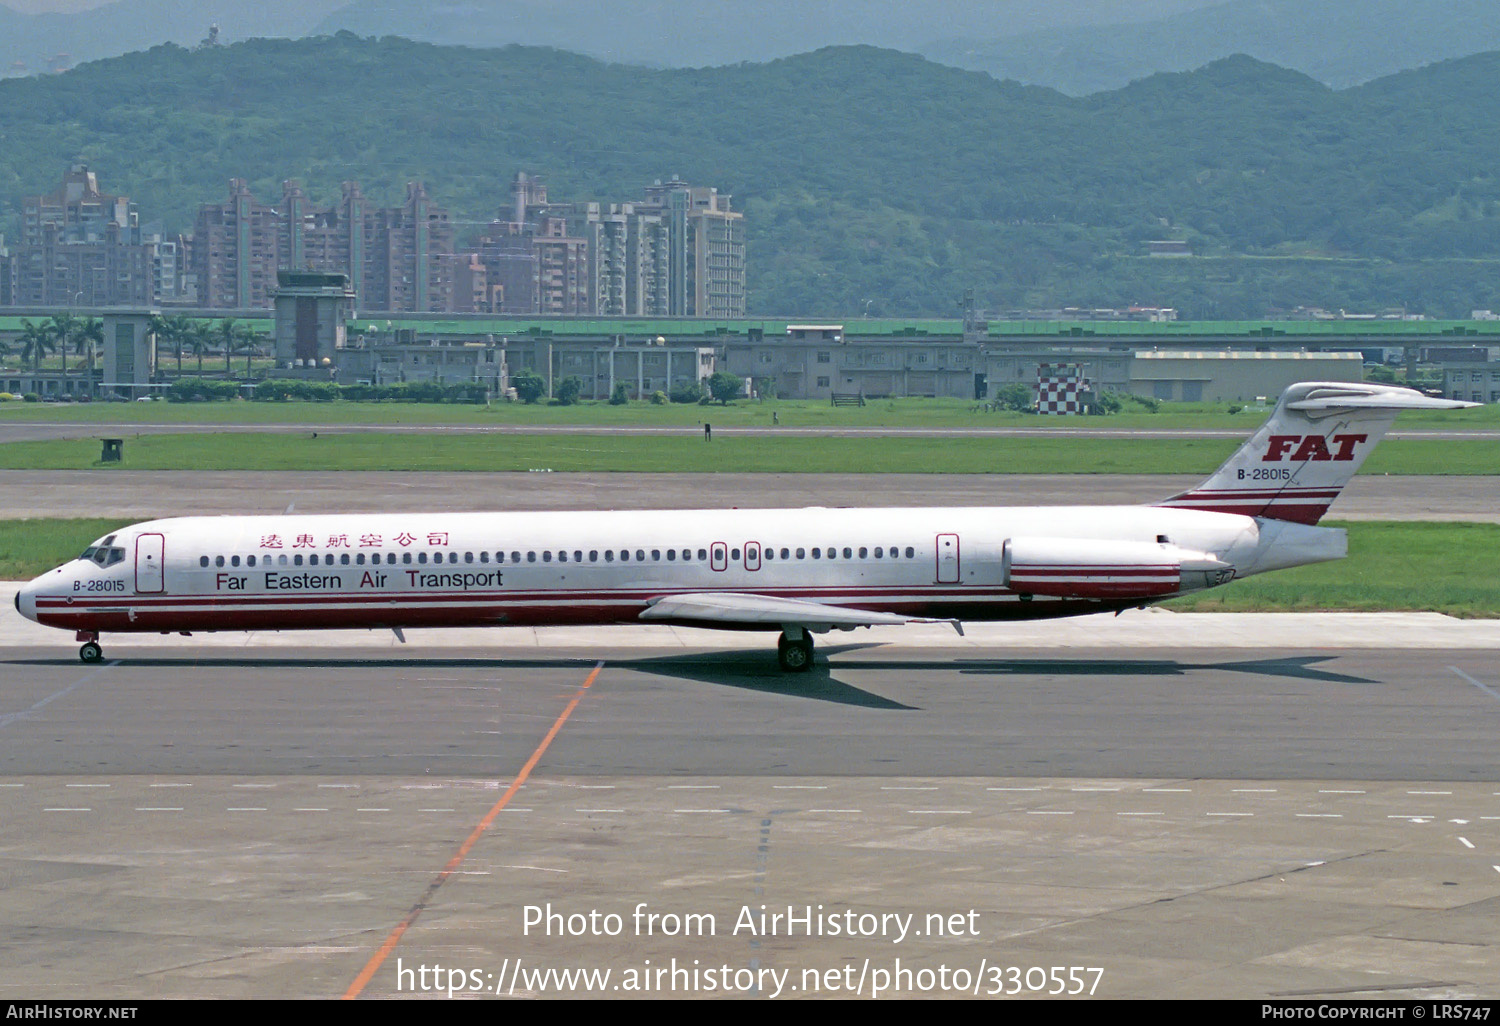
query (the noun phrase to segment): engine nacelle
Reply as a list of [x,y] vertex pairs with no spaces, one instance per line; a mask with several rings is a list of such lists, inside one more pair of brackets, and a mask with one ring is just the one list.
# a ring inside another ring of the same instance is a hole
[[1014,592],[1074,598],[1105,599],[1146,599],[1215,586],[1234,578],[1234,568],[1210,554],[1182,549],[1169,543],[1034,537],[1007,539],[1002,550],[1002,583]]

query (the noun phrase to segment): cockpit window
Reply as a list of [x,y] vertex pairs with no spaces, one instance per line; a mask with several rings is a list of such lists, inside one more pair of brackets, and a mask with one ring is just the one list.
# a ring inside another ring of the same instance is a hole
[[115,539],[117,535],[109,535],[97,541],[86,548],[79,558],[85,560],[94,562],[101,566],[105,566],[109,547]]

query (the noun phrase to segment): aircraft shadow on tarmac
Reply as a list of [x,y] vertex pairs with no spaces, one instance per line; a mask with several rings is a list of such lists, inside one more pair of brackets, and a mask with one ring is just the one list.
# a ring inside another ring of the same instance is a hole
[[[815,664],[809,671],[790,675],[779,670],[773,658],[759,650],[700,652],[604,660],[607,666],[686,681],[793,698],[890,711],[915,711],[922,708],[866,691],[835,676],[858,670],[880,670],[915,673],[955,672],[965,676],[1025,677],[1184,677],[1209,671],[1343,684],[1378,684],[1382,682],[1325,669],[1317,665],[1337,658],[1331,655],[1283,656],[1268,658],[1197,663],[1166,659],[1066,659],[880,658],[867,656],[831,664],[828,658],[885,647],[877,642],[820,647]],[[130,666],[181,667],[357,668],[366,669],[425,667],[483,669],[505,668],[586,669],[597,661],[575,656],[552,658],[427,658],[415,651],[410,658],[247,658],[189,657],[127,658],[120,661]],[[38,659],[5,661],[17,665],[54,665],[61,660]]]

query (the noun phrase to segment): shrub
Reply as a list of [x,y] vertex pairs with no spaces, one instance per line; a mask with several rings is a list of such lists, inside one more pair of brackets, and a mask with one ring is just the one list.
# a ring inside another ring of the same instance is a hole
[[612,405],[626,405],[629,401],[628,388],[624,382],[617,382],[608,401]]
[[511,386],[515,388],[518,397],[524,402],[530,404],[537,402],[546,392],[546,382],[540,375],[530,371],[523,371],[511,377]]
[[704,396],[704,390],[698,382],[689,382],[673,388],[669,394],[670,402],[683,404],[698,403]]
[[570,376],[563,379],[556,386],[554,394],[555,401],[558,405],[569,406],[577,404],[582,388],[582,382],[577,376]]
[[660,390],[655,390],[650,397],[651,404],[656,405],[666,405],[668,401],[666,393]]

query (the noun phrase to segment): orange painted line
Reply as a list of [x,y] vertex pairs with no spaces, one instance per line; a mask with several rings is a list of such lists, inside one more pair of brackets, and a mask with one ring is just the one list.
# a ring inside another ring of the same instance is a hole
[[438,890],[459,867],[481,836],[524,784],[546,750],[597,678],[604,665],[601,660],[591,671],[506,791],[490,809],[461,845],[455,854],[437,875],[407,915],[390,933],[343,995],[344,1001],[357,998],[399,942],[403,935],[425,909]]

